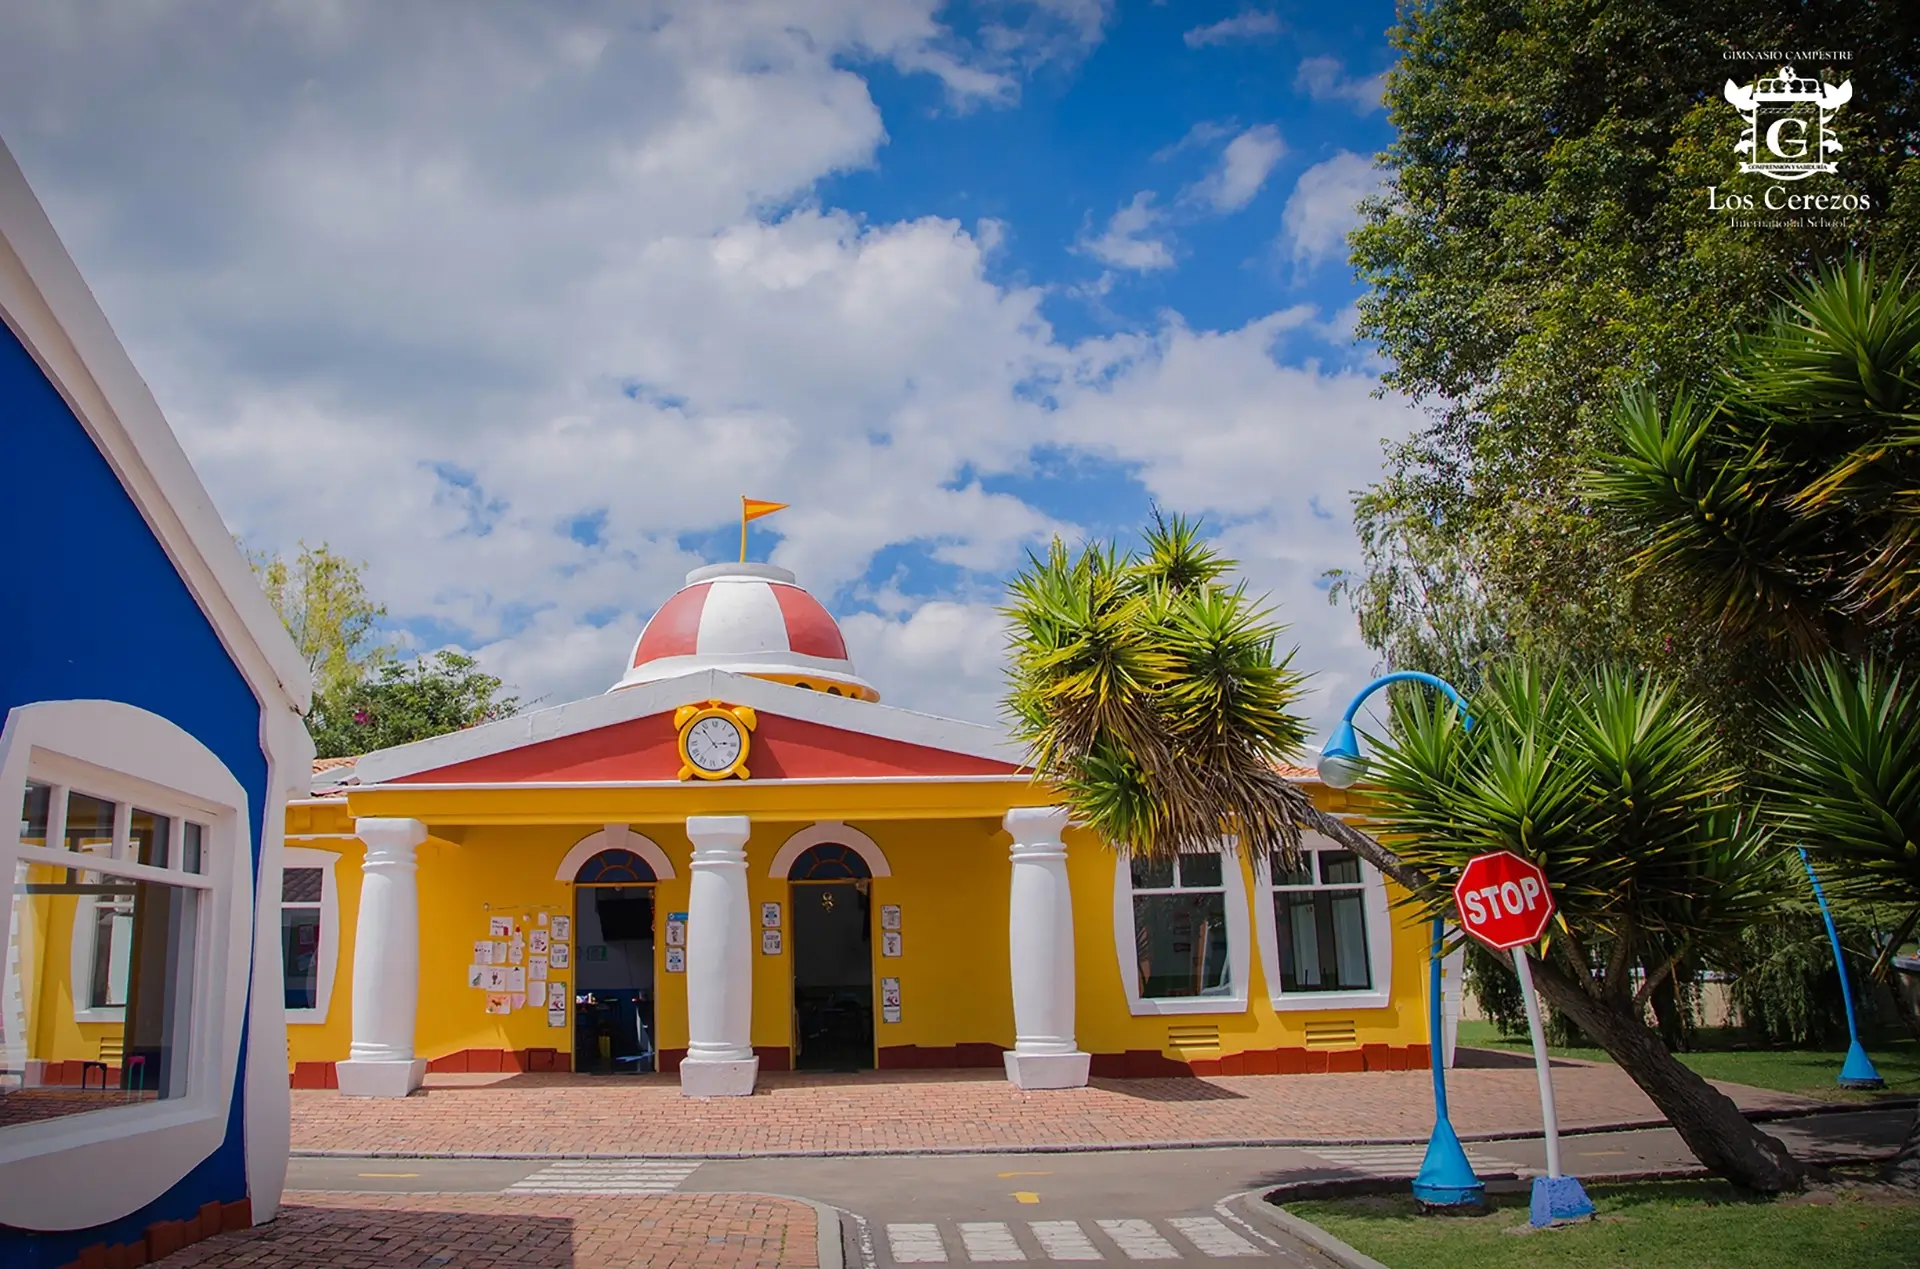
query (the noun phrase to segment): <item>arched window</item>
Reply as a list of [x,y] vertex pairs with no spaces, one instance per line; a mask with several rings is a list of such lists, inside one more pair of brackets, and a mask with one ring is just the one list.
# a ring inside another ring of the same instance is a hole
[[633,852],[623,849],[607,849],[599,852],[582,864],[575,876],[576,884],[628,885],[653,883],[656,879],[654,871],[647,861]]
[[872,874],[865,860],[851,847],[835,843],[825,843],[811,847],[798,857],[789,868],[788,876],[791,881],[833,881],[870,879]]

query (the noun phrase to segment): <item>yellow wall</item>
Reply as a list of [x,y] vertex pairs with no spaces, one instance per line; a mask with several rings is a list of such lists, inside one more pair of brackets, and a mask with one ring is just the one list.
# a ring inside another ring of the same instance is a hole
[[[77,1022],[72,980],[74,923],[80,912],[79,896],[41,894],[15,899],[16,918],[26,917],[17,943],[21,950],[22,1006],[25,1011],[26,1058],[32,1062],[99,1061],[102,1041],[119,1039],[124,1033],[124,1022]],[[66,869],[42,865],[29,865],[25,879],[34,884],[63,883],[71,879]]]

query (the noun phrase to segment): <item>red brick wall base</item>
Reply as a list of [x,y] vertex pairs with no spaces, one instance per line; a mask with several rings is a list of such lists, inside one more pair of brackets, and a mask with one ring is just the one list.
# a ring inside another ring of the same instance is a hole
[[202,1206],[194,1219],[158,1222],[149,1226],[143,1238],[133,1243],[113,1244],[100,1243],[83,1248],[78,1258],[61,1269],[130,1269],[157,1261],[187,1246],[222,1233],[247,1229],[253,1225],[250,1198],[227,1203],[211,1202]]
[[925,1046],[909,1045],[881,1047],[878,1051],[878,1068],[885,1069],[1004,1068],[1004,1049],[999,1045],[987,1043],[962,1043],[950,1046]]
[[1249,1051],[1212,1059],[1176,1060],[1152,1049],[1092,1055],[1091,1075],[1107,1078],[1137,1078],[1179,1076],[1327,1073],[1422,1069],[1429,1063],[1429,1046],[1422,1044],[1405,1045],[1369,1044],[1351,1048],[1324,1050],[1295,1047]]
[[[490,1073],[567,1072],[571,1070],[571,1053],[554,1048],[530,1048],[521,1050],[467,1049],[429,1060],[429,1073]],[[290,1076],[290,1086],[296,1089],[334,1089],[338,1087],[334,1062],[297,1062]]]

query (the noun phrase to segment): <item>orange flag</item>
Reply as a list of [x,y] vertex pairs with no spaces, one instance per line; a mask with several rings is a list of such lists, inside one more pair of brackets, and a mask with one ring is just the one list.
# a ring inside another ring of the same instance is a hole
[[786,508],[788,504],[753,499],[742,496],[741,551],[741,563],[746,562],[748,541],[748,522],[765,516]]

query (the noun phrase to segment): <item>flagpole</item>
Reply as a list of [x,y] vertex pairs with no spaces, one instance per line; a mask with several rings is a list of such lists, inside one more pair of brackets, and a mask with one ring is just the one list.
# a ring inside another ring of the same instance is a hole
[[746,498],[742,495],[740,562],[744,564],[747,560],[748,534],[748,519]]

